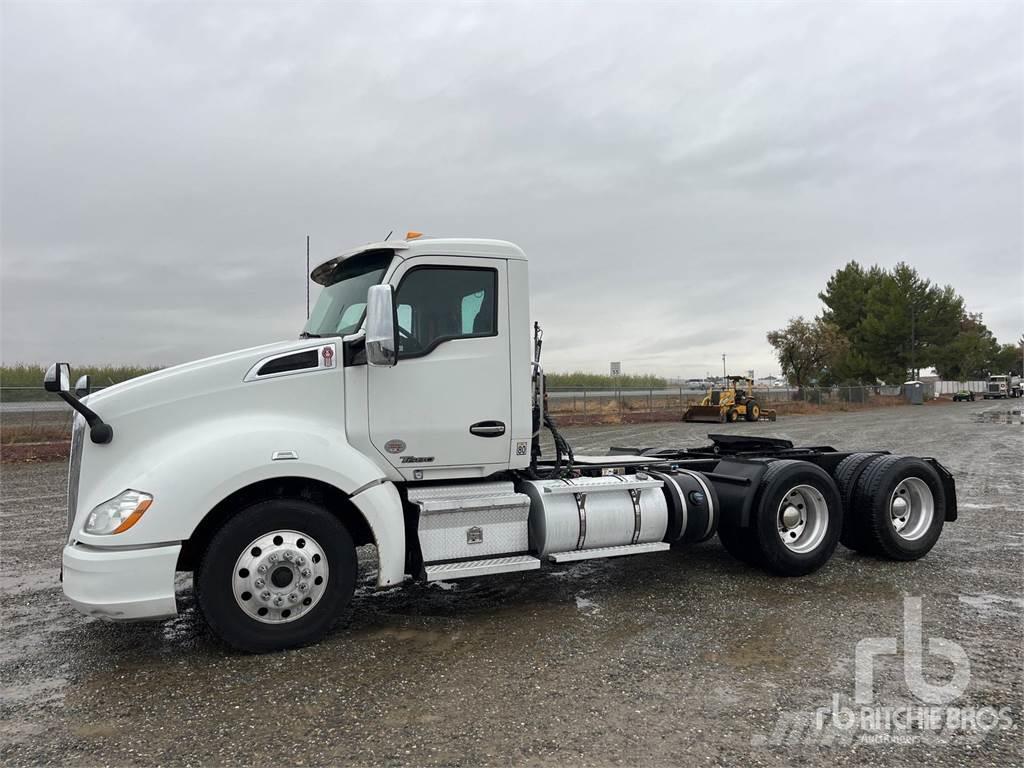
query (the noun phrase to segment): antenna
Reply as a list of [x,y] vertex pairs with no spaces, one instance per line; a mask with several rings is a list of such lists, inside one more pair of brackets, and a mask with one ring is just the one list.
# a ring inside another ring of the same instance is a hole
[[390,238],[393,233],[393,230],[388,232],[388,234],[384,239],[385,243]]
[[306,269],[305,273],[306,293],[306,308],[307,320],[310,318],[310,290],[309,283],[310,261],[310,236],[307,234],[306,243]]

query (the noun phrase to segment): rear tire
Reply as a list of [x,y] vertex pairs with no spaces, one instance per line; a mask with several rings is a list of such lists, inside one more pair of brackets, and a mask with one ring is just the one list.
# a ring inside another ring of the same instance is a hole
[[856,498],[857,481],[872,462],[884,456],[886,454],[856,453],[847,457],[837,466],[834,476],[844,510],[843,525],[839,541],[846,547],[865,554],[875,554],[870,542],[864,535],[864,527],[861,523],[864,513]]
[[326,509],[302,500],[280,499],[254,504],[235,515],[214,535],[194,575],[198,605],[213,632],[230,645],[245,652],[260,653],[304,645],[320,640],[352,598],[358,568],[354,543],[346,527]]
[[838,543],[843,521],[843,507],[835,482],[824,470],[808,462],[792,460],[779,460],[771,463],[761,480],[755,501],[751,529],[756,539],[757,561],[770,572],[785,576],[801,576],[815,572],[830,559]]
[[760,417],[760,407],[757,401],[753,399],[751,399],[746,402],[746,410],[745,417],[746,421],[751,422],[759,421]]
[[756,537],[756,532],[752,527],[742,528],[737,525],[735,521],[730,518],[724,518],[719,522],[718,533],[719,539],[726,551],[737,560],[751,566],[762,567]]
[[904,456],[884,456],[867,468],[858,480],[855,495],[861,514],[858,521],[861,536],[874,554],[894,560],[907,561],[919,559],[931,550],[941,534],[945,518],[946,501],[941,481],[934,468],[920,458]]

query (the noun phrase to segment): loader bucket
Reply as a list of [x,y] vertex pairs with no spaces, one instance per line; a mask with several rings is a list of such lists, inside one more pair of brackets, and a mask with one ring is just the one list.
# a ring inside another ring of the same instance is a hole
[[722,409],[718,406],[713,405],[703,406],[699,405],[690,407],[684,412],[683,421],[688,422],[715,423],[719,423],[723,421]]

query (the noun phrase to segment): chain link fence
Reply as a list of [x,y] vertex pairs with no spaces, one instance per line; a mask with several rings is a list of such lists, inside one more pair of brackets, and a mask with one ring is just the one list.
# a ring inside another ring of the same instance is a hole
[[[678,421],[689,406],[700,404],[707,390],[677,387],[617,389],[561,387],[548,389],[548,410],[560,424],[574,425]],[[38,387],[0,387],[0,443],[41,442],[66,439],[70,433],[73,411],[62,401]],[[848,386],[825,388],[803,388],[783,387],[755,388],[751,393],[763,409],[774,409],[781,415],[833,410],[851,410],[861,408],[892,407],[906,403],[900,386]],[[974,382],[935,382],[931,391],[935,394],[949,395],[965,388],[981,394],[987,382]]]
[[67,404],[52,394],[44,391],[39,387],[0,387],[0,444],[34,443],[69,440],[74,412]]
[[[708,391],[677,386],[665,388],[629,389],[575,388],[548,388],[548,410],[560,425],[612,424],[681,420],[687,408],[701,403]],[[845,386],[824,388],[814,387],[801,388],[785,387],[756,388],[748,394],[764,409],[774,409],[780,415],[836,410],[844,411],[865,408],[894,407],[906,403],[901,386]]]

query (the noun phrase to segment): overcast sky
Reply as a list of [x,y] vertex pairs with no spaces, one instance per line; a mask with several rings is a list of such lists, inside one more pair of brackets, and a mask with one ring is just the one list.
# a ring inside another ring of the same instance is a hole
[[851,259],[888,266],[905,259],[937,283],[952,283],[1004,343],[1024,331],[1024,126],[1024,3],[590,4],[34,3],[2,1],[2,361],[167,364],[296,335],[305,320],[305,235],[311,235],[314,262],[394,230],[509,239],[523,246],[531,260],[532,312],[546,328],[545,367],[605,371],[609,360],[622,360],[624,372],[692,376],[720,370],[724,352],[732,370],[779,371],[764,332],[822,309],[816,295],[831,272]]

